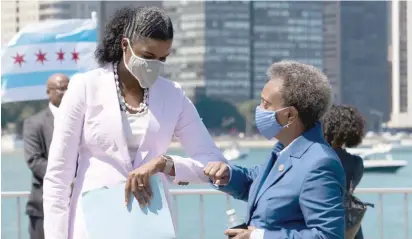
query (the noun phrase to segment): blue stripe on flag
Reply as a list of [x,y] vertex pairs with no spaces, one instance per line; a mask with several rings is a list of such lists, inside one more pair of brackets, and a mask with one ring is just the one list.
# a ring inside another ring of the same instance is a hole
[[98,30],[95,29],[91,30],[85,30],[75,34],[70,35],[57,38],[55,33],[23,33],[16,41],[14,45],[8,46],[11,47],[15,47],[21,45],[45,43],[49,43],[70,42],[96,42],[97,40],[97,31]]
[[8,89],[22,87],[36,86],[41,85],[45,85],[47,81],[50,76],[56,73],[61,73],[66,75],[70,78],[73,74],[80,72],[77,70],[70,70],[66,71],[62,70],[64,71],[53,71],[39,72],[35,72],[20,74],[16,74],[2,75],[2,84],[6,84],[5,90],[6,89],[7,90]]

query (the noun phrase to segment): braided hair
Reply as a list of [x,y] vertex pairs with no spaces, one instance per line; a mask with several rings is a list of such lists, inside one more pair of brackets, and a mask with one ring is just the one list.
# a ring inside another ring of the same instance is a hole
[[344,146],[344,145],[349,148],[358,146],[362,141],[365,134],[364,127],[365,129],[365,123],[364,119],[358,110],[354,107],[346,105],[340,105],[338,106],[334,105],[325,115],[322,120],[323,126],[323,133],[326,139],[331,145]]
[[139,39],[144,38],[148,38],[156,40],[161,40],[165,41],[173,39],[173,26],[171,20],[164,11],[156,7],[125,7],[117,11],[105,27],[104,35],[95,52],[95,58],[100,65],[120,61],[123,55],[121,48],[122,39],[125,37],[129,39],[131,44],[135,43]]

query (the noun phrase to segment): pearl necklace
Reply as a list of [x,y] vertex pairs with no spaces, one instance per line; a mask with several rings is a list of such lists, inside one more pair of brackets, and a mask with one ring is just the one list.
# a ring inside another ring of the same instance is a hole
[[120,107],[122,111],[127,112],[127,109],[138,112],[135,114],[144,114],[147,112],[148,108],[148,95],[149,91],[148,89],[144,89],[143,101],[144,102],[140,103],[139,107],[134,107],[130,105],[126,102],[124,97],[121,91],[120,86],[119,77],[117,72],[117,68],[118,64],[114,62],[113,66],[114,72],[114,76],[118,98],[120,103]]

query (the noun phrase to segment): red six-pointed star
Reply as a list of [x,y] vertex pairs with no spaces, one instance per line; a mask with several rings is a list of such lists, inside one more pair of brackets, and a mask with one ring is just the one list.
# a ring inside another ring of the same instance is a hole
[[61,62],[64,60],[64,54],[65,54],[62,50],[61,48],[59,52],[56,52],[57,56],[57,60]]
[[16,52],[16,56],[12,57],[14,58],[14,64],[19,64],[20,68],[22,64],[22,63],[27,61],[24,60],[24,54],[20,55],[17,53]]
[[72,60],[76,61],[75,62],[76,64],[79,59],[79,53],[78,51],[77,53],[75,48],[73,52],[71,52],[72,56]]
[[46,61],[47,61],[46,56],[47,53],[43,53],[40,49],[39,52],[35,54],[37,56],[37,60],[35,61],[41,62],[43,65],[45,60]]

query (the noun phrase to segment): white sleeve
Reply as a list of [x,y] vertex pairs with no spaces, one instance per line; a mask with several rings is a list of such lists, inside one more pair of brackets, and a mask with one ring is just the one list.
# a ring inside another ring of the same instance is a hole
[[43,187],[44,225],[45,239],[68,239],[69,211],[69,207],[71,191],[71,185],[73,181],[75,173],[81,134],[83,126],[85,106],[85,88],[84,79],[80,74],[72,77],[69,84],[68,89],[63,98],[57,115],[55,116],[53,137],[49,152],[48,163]]
[[209,178],[204,175],[203,170],[208,162],[219,161],[227,163],[227,161],[223,156],[219,148],[215,144],[213,140],[202,121],[194,105],[187,97],[183,96],[182,109],[175,131],[175,135],[179,140],[184,150],[189,157],[190,158],[186,158],[178,156],[171,156],[175,165],[175,182],[206,183],[210,183]]
[[250,239],[264,239],[264,230],[262,229],[254,229],[251,234],[250,237]]

